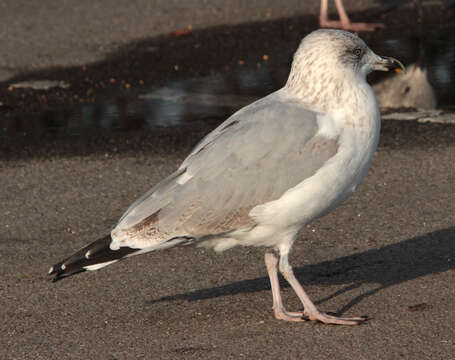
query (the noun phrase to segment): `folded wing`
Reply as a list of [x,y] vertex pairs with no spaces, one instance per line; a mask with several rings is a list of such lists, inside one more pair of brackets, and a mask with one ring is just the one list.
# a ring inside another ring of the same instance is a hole
[[153,247],[155,243],[178,237],[189,237],[196,238],[225,232],[254,225],[255,220],[249,214],[254,207],[279,198],[283,193],[314,174],[328,160],[336,154],[338,146],[337,139],[327,138],[319,131],[318,114],[304,108],[300,105],[281,101],[281,94],[277,92],[252,104],[236,113],[204,138],[183,162],[177,171],[147,192],[127,210],[112,233],[119,246],[131,246],[139,248]]

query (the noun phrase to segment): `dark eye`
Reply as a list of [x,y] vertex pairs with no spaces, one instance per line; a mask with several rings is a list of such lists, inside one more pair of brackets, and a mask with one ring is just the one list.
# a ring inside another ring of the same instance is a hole
[[363,52],[361,48],[359,47],[358,47],[353,50],[353,54],[358,57],[360,57],[361,56]]

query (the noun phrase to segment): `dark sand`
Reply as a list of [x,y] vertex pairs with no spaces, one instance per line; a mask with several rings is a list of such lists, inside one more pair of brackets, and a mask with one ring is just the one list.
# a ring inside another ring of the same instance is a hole
[[[99,271],[81,274],[54,284],[48,281],[46,274],[49,266],[91,241],[108,233],[131,202],[176,167],[201,136],[210,129],[204,126],[151,133],[94,134],[88,138],[63,139],[41,143],[20,141],[1,144],[0,153],[0,359],[9,359],[261,359],[455,359],[455,165],[455,126],[386,121],[376,159],[365,181],[354,196],[330,215],[308,226],[295,246],[291,259],[298,277],[321,309],[349,315],[368,315],[373,319],[358,327],[327,326],[310,323],[286,323],[272,319],[271,294],[263,260],[263,249],[237,248],[220,255],[199,249],[183,248],[135,257]],[[22,100],[10,97],[11,109],[2,116],[19,116],[32,113],[22,107]],[[301,304],[287,285],[283,294],[289,309],[299,309]],[[57,93],[53,105],[29,102],[38,109],[59,104]]]

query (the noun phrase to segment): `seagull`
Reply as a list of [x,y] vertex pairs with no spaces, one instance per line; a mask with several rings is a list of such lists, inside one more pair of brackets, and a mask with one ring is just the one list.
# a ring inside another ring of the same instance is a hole
[[[316,321],[328,324],[356,325],[365,321],[365,317],[342,318],[319,311],[310,299],[295,276],[287,258],[300,230],[316,219],[328,213],[353,193],[364,177],[370,165],[378,142],[380,127],[380,115],[374,92],[366,81],[366,75],[373,70],[405,69],[397,59],[376,55],[357,35],[341,30],[319,29],[304,37],[294,56],[288,80],[283,88],[239,110],[201,140],[176,171],[154,186],[128,208],[110,234],[92,243],[49,269],[54,281],[87,270],[96,270],[131,256],[181,246],[191,245],[213,249],[220,252],[236,246],[255,246],[266,247],[265,262],[271,284],[274,316],[278,319],[290,321]],[[303,312],[288,312],[283,305],[278,278],[278,270],[289,283],[303,304]]]
[[406,75],[399,75],[387,78],[380,82],[375,84],[373,87],[377,95],[378,102],[381,107],[388,108],[411,108],[427,110],[432,110],[437,108],[437,99],[435,90],[429,79],[428,67],[422,62],[418,60],[417,62],[407,66]]

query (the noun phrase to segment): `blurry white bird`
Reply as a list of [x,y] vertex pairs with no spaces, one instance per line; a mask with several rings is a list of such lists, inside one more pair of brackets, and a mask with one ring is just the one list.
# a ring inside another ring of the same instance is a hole
[[[389,70],[403,67],[396,59],[375,55],[357,35],[342,30],[317,30],[304,38],[295,54],[287,83],[283,88],[241,109],[205,137],[194,149],[175,172],[153,187],[129,208],[109,235],[96,241],[50,268],[49,273],[55,274],[54,281],[81,271],[98,269],[128,256],[190,244],[222,251],[235,246],[263,246],[271,248],[264,256],[272,287],[274,316],[279,319],[291,321],[311,320],[331,324],[355,325],[365,321],[363,317],[341,318],[320,312],[311,301],[296,278],[288,261],[288,255],[299,231],[313,220],[328,213],[353,193],[367,172],[377,145],[380,127],[380,116],[373,90],[366,82],[366,75],[373,70]],[[304,312],[287,312],[282,303],[278,279],[278,268],[297,294],[304,307]]]
[[399,108],[403,107],[421,109],[435,109],[437,105],[437,99],[435,91],[428,78],[428,68],[417,63],[407,66],[406,74],[402,75],[396,75],[386,79],[374,85],[374,89],[377,95],[378,102],[381,107],[390,108]]

